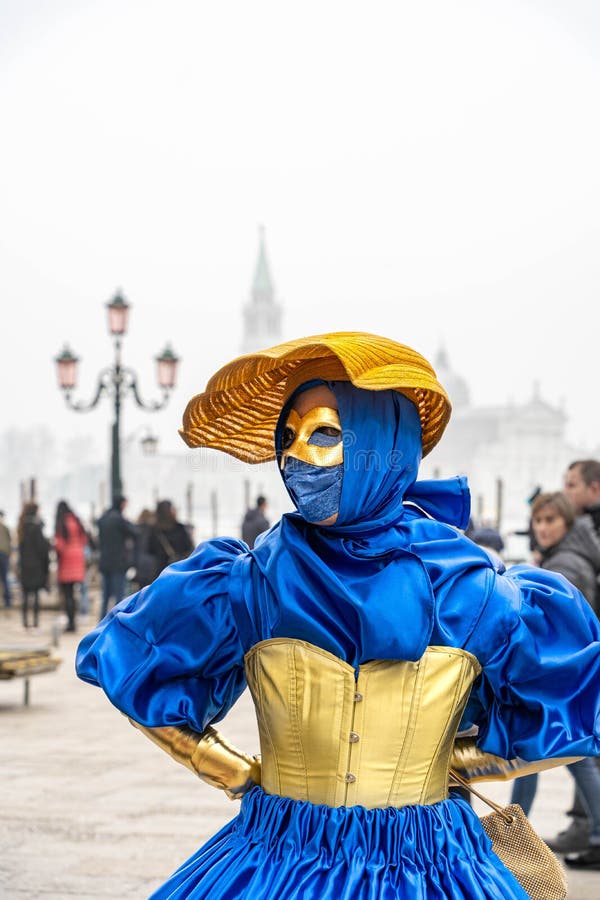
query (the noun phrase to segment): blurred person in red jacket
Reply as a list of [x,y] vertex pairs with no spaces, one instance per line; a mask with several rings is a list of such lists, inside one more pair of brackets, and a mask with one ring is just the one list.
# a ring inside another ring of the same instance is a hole
[[88,540],[86,531],[78,516],[65,501],[61,500],[57,505],[56,512],[54,546],[56,552],[58,565],[57,572],[57,581],[68,622],[66,632],[76,632],[75,613],[75,585],[81,586],[86,574],[86,565],[85,550]]

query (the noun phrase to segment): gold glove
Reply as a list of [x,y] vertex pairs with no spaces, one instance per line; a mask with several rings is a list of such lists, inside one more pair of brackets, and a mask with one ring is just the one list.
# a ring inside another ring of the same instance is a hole
[[261,782],[261,765],[259,756],[249,756],[233,746],[217,731],[210,725],[201,734],[185,726],[145,727],[129,717],[129,722],[178,762],[185,766],[210,785],[223,790],[230,799],[239,799],[252,787]]
[[526,761],[520,758],[516,758],[508,760],[483,751],[477,747],[475,737],[456,737],[450,763],[450,768],[456,770],[469,782],[486,781],[508,781],[524,775],[563,765],[567,765],[582,758],[580,757],[553,758],[534,761]]

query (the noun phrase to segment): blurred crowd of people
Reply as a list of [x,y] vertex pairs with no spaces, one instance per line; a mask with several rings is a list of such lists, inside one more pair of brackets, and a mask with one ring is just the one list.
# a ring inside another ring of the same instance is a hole
[[191,526],[179,522],[174,504],[168,499],[159,500],[154,509],[144,508],[134,523],[125,516],[127,498],[117,495],[110,507],[96,520],[86,525],[66,500],[60,500],[56,507],[52,532],[41,517],[38,503],[33,500],[24,502],[15,528],[11,531],[5,521],[4,511],[0,511],[0,578],[4,607],[20,606],[23,626],[26,630],[39,630],[41,596],[55,591],[64,617],[66,632],[76,632],[78,619],[86,623],[92,611],[90,588],[93,581],[97,586],[100,599],[99,618],[103,618],[112,606],[128,594],[149,584],[169,563],[188,556],[194,546]]
[[[96,521],[86,524],[64,498],[56,506],[52,533],[48,534],[37,502],[33,500],[24,503],[13,534],[6,525],[4,512],[0,509],[0,583],[5,607],[10,608],[19,597],[24,629],[39,629],[41,595],[55,589],[65,618],[65,631],[76,632],[78,617],[86,624],[91,611],[90,586],[93,578],[97,584],[100,599],[98,616],[101,620],[112,607],[127,595],[151,583],[165,567],[188,556],[194,548],[193,528],[179,520],[173,502],[168,499],[159,500],[153,508],[143,508],[134,522],[126,516],[127,497],[120,495],[113,498],[112,504]],[[254,507],[246,511],[241,526],[242,537],[252,549],[257,536],[270,526],[265,514],[267,499],[259,495]]]

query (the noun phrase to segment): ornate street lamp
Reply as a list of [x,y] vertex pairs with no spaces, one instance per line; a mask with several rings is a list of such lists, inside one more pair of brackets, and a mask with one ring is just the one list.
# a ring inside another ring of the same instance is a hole
[[[157,411],[165,407],[175,383],[179,359],[168,345],[156,359],[158,366],[158,383],[162,391],[161,399],[144,402],[140,394],[137,374],[133,369],[123,366],[121,360],[121,339],[126,333],[130,306],[119,290],[107,304],[109,331],[114,340],[114,361],[112,365],[101,370],[98,376],[95,393],[90,402],[73,401],[70,396],[77,383],[77,365],[79,361],[66,344],[63,350],[55,359],[60,387],[70,408],[78,412],[86,412],[96,407],[104,392],[112,396],[114,413],[111,442],[111,486],[113,498],[123,493],[121,473],[121,449],[120,426],[122,398],[130,391],[138,407],[151,411]],[[142,442],[147,441],[149,446],[143,446],[144,452],[156,452],[157,439],[150,433]]]
[[107,302],[106,305],[108,312],[108,318],[109,330],[112,336],[121,336],[125,335],[127,329],[129,305],[120,292],[121,291],[117,291],[111,301]]
[[77,366],[79,359],[71,351],[66,343],[61,353],[55,358],[60,388],[65,391],[69,391],[76,386],[77,376]]
[[178,362],[179,358],[174,353],[170,345],[168,343],[162,353],[156,357],[157,367],[157,375],[159,386],[168,391],[174,387]]

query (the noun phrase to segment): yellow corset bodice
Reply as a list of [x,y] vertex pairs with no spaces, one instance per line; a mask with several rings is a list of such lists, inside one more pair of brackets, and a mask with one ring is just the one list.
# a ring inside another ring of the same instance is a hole
[[455,735],[472,684],[481,669],[476,658],[462,649],[431,646],[418,661],[374,660],[360,666],[357,680],[352,666],[327,651],[301,640],[278,638],[257,643],[245,656],[246,676],[256,709],[262,757],[262,786],[265,792],[332,806],[362,805],[369,808],[434,803],[447,797],[448,768]]

